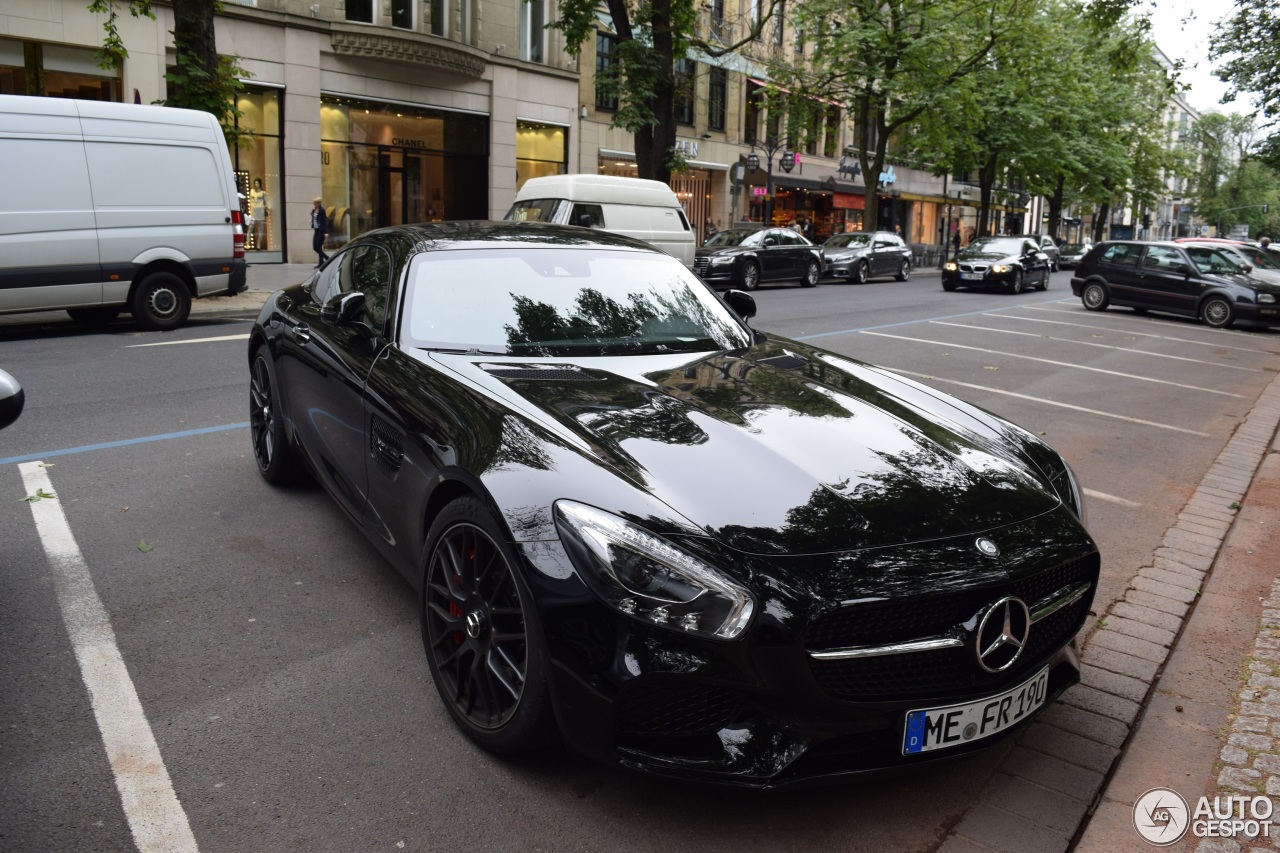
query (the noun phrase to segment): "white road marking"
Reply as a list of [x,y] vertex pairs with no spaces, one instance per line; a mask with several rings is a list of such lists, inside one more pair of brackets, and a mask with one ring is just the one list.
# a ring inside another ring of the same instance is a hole
[[877,336],[946,347],[950,349],[961,349],[1015,358],[1021,361],[1032,361],[1049,364],[1066,368],[1082,370],[1176,387],[1243,399],[1245,395],[1169,381],[1140,375],[1107,370],[1078,364],[1057,361],[1030,356],[970,346],[863,330],[860,334]]
[[930,381],[939,381],[985,392],[1012,397],[1042,404],[1152,427],[1198,436],[1207,437],[1209,434],[1189,429],[1102,411],[990,387],[940,377],[936,375],[904,370],[896,370],[896,372]]
[[[102,737],[133,838],[141,853],[194,853],[198,850],[188,819],[177,797],[135,689],[118,648],[110,621],[57,498],[30,502],[31,511],[54,577],[58,601]],[[41,489],[56,494],[46,471],[38,461],[18,465],[29,495]]]
[[129,345],[123,348],[137,348],[213,342],[247,340],[250,334],[244,334],[210,337],[202,338],[159,342],[134,345]]
[[[979,326],[970,324],[952,323],[940,321],[928,321],[932,324],[948,326],[1007,334],[1018,335],[1107,349],[1134,354],[1182,361],[1251,372],[1263,372],[1257,369],[1233,365],[1228,365],[1217,362],[1146,351],[1134,348],[1114,346],[1095,342],[1081,341],[1028,332]],[[986,315],[990,316],[1004,316],[1002,315]]]
[[[1278,354],[1268,350],[1260,350],[1256,348],[1235,347],[1230,345],[1207,341],[1181,338],[1172,336],[1143,333],[1120,328],[1115,326],[1102,326],[1072,323],[1068,325],[1127,334],[1152,337],[1184,343],[1255,353],[1261,352],[1267,354],[1274,355]],[[1080,316],[1080,311],[1071,311],[1033,306],[1025,306],[1022,310],[1033,310],[1045,312],[1069,314],[1075,316]],[[1204,328],[1206,333],[1217,333],[1256,338],[1257,337],[1224,330]],[[1034,320],[1032,318],[1022,318],[1012,314],[998,314],[997,316],[1006,316],[1018,319]],[[1062,322],[1060,321],[1033,320],[1037,322]]]
[[1137,508],[1143,506],[1139,503],[1105,493],[1086,488],[1082,491],[1088,496],[1097,499],[1129,507]]

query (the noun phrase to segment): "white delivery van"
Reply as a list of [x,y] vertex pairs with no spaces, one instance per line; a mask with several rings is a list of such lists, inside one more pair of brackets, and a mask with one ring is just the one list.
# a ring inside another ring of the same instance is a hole
[[209,113],[155,106],[23,96],[0,96],[0,163],[6,163],[0,195],[0,314],[65,309],[77,322],[104,323],[126,309],[147,329],[171,329],[185,322],[193,297],[240,292],[246,288],[243,223],[225,138],[217,121]]
[[592,227],[640,239],[679,259],[692,269],[697,239],[683,209],[670,186],[657,181],[604,175],[574,174],[530,178],[518,191],[515,202],[505,218],[516,221],[538,221]]

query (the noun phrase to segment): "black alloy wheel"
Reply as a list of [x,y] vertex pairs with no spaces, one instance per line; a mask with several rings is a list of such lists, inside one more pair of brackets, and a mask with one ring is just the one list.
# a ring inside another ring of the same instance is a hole
[[1201,317],[1206,324],[1214,328],[1229,328],[1234,324],[1235,312],[1229,300],[1221,296],[1213,296],[1206,300],[1201,307]]
[[807,264],[805,275],[801,282],[802,286],[808,288],[815,287],[818,283],[821,271],[819,263],[816,259],[810,258]]
[[744,290],[755,290],[759,285],[759,267],[753,260],[747,260],[743,262],[741,273],[741,283]]
[[175,274],[166,272],[155,272],[147,276],[135,289],[130,301],[131,312],[138,324],[149,330],[169,330],[180,326],[187,318],[191,305],[191,295],[185,282]]
[[852,278],[859,284],[863,284],[867,283],[869,276],[869,272],[868,263],[864,260],[855,262],[855,264]]
[[436,687],[449,713],[466,735],[485,749],[501,754],[540,746],[549,738],[553,723],[547,679],[546,654],[529,595],[514,569],[515,561],[489,513],[479,501],[471,497],[454,500],[436,518],[429,536],[423,588],[422,629],[428,660]]
[[1009,293],[1014,294],[1019,294],[1023,292],[1025,283],[1024,278],[1024,271],[1020,268],[1015,271],[1014,278],[1007,287]]
[[896,275],[896,280],[903,282],[907,281],[911,273],[912,267],[910,260],[903,259],[900,264],[899,269]]
[[297,481],[302,470],[296,451],[288,440],[280,411],[274,378],[274,370],[264,349],[260,348],[253,358],[249,396],[251,440],[255,460],[260,473],[266,481],[274,485],[287,485]]
[[1087,310],[1096,311],[1106,310],[1110,303],[1109,294],[1105,286],[1098,282],[1091,282],[1086,285],[1081,294],[1082,304]]

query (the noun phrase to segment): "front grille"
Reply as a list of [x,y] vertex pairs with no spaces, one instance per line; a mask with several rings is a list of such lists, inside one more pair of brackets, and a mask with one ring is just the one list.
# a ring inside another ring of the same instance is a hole
[[990,267],[990,265],[985,263],[979,264],[962,262],[958,264],[960,272],[967,272],[986,273]]
[[[938,697],[990,690],[1013,683],[1029,674],[1045,657],[1070,641],[1086,620],[1089,595],[1032,625],[1026,648],[1012,670],[995,674],[984,672],[977,665],[969,645],[960,648],[844,660],[810,660],[811,669],[823,689],[836,698],[861,701],[877,701],[921,696]],[[861,646],[876,646],[959,633],[959,626],[1002,597],[1014,594],[1030,606],[1067,586],[1096,579],[1098,556],[1092,555],[1011,582],[937,597],[897,600],[846,608],[816,620],[807,633],[805,645],[808,650],[825,650]]]
[[634,684],[623,695],[619,702],[618,717],[618,734],[624,736],[691,736],[714,733],[734,721],[745,710],[745,702],[738,694],[699,683],[686,683],[671,679],[656,679]]
[[699,275],[705,275],[709,266],[710,260],[708,257],[695,258],[694,271]]

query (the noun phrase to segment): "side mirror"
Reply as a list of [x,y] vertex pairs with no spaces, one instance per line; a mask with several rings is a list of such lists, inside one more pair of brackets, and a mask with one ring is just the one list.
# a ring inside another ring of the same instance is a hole
[[24,408],[25,398],[24,391],[16,380],[4,370],[0,369],[0,430],[16,421]]
[[321,310],[321,316],[337,325],[357,325],[364,327],[363,321],[365,313],[365,298],[363,292],[352,292],[343,294],[325,303]]
[[578,224],[580,227],[589,228],[593,227],[593,220],[591,214],[580,214],[578,218]]
[[1251,264],[1247,263],[1243,263],[1241,267],[1242,272],[1246,274],[1253,272],[1254,268]]
[[764,247],[768,247],[773,246],[777,244],[777,240],[773,237],[766,237],[763,242]]
[[734,289],[726,292],[724,298],[729,307],[744,319],[750,319],[756,315],[756,304],[752,296],[743,291]]

